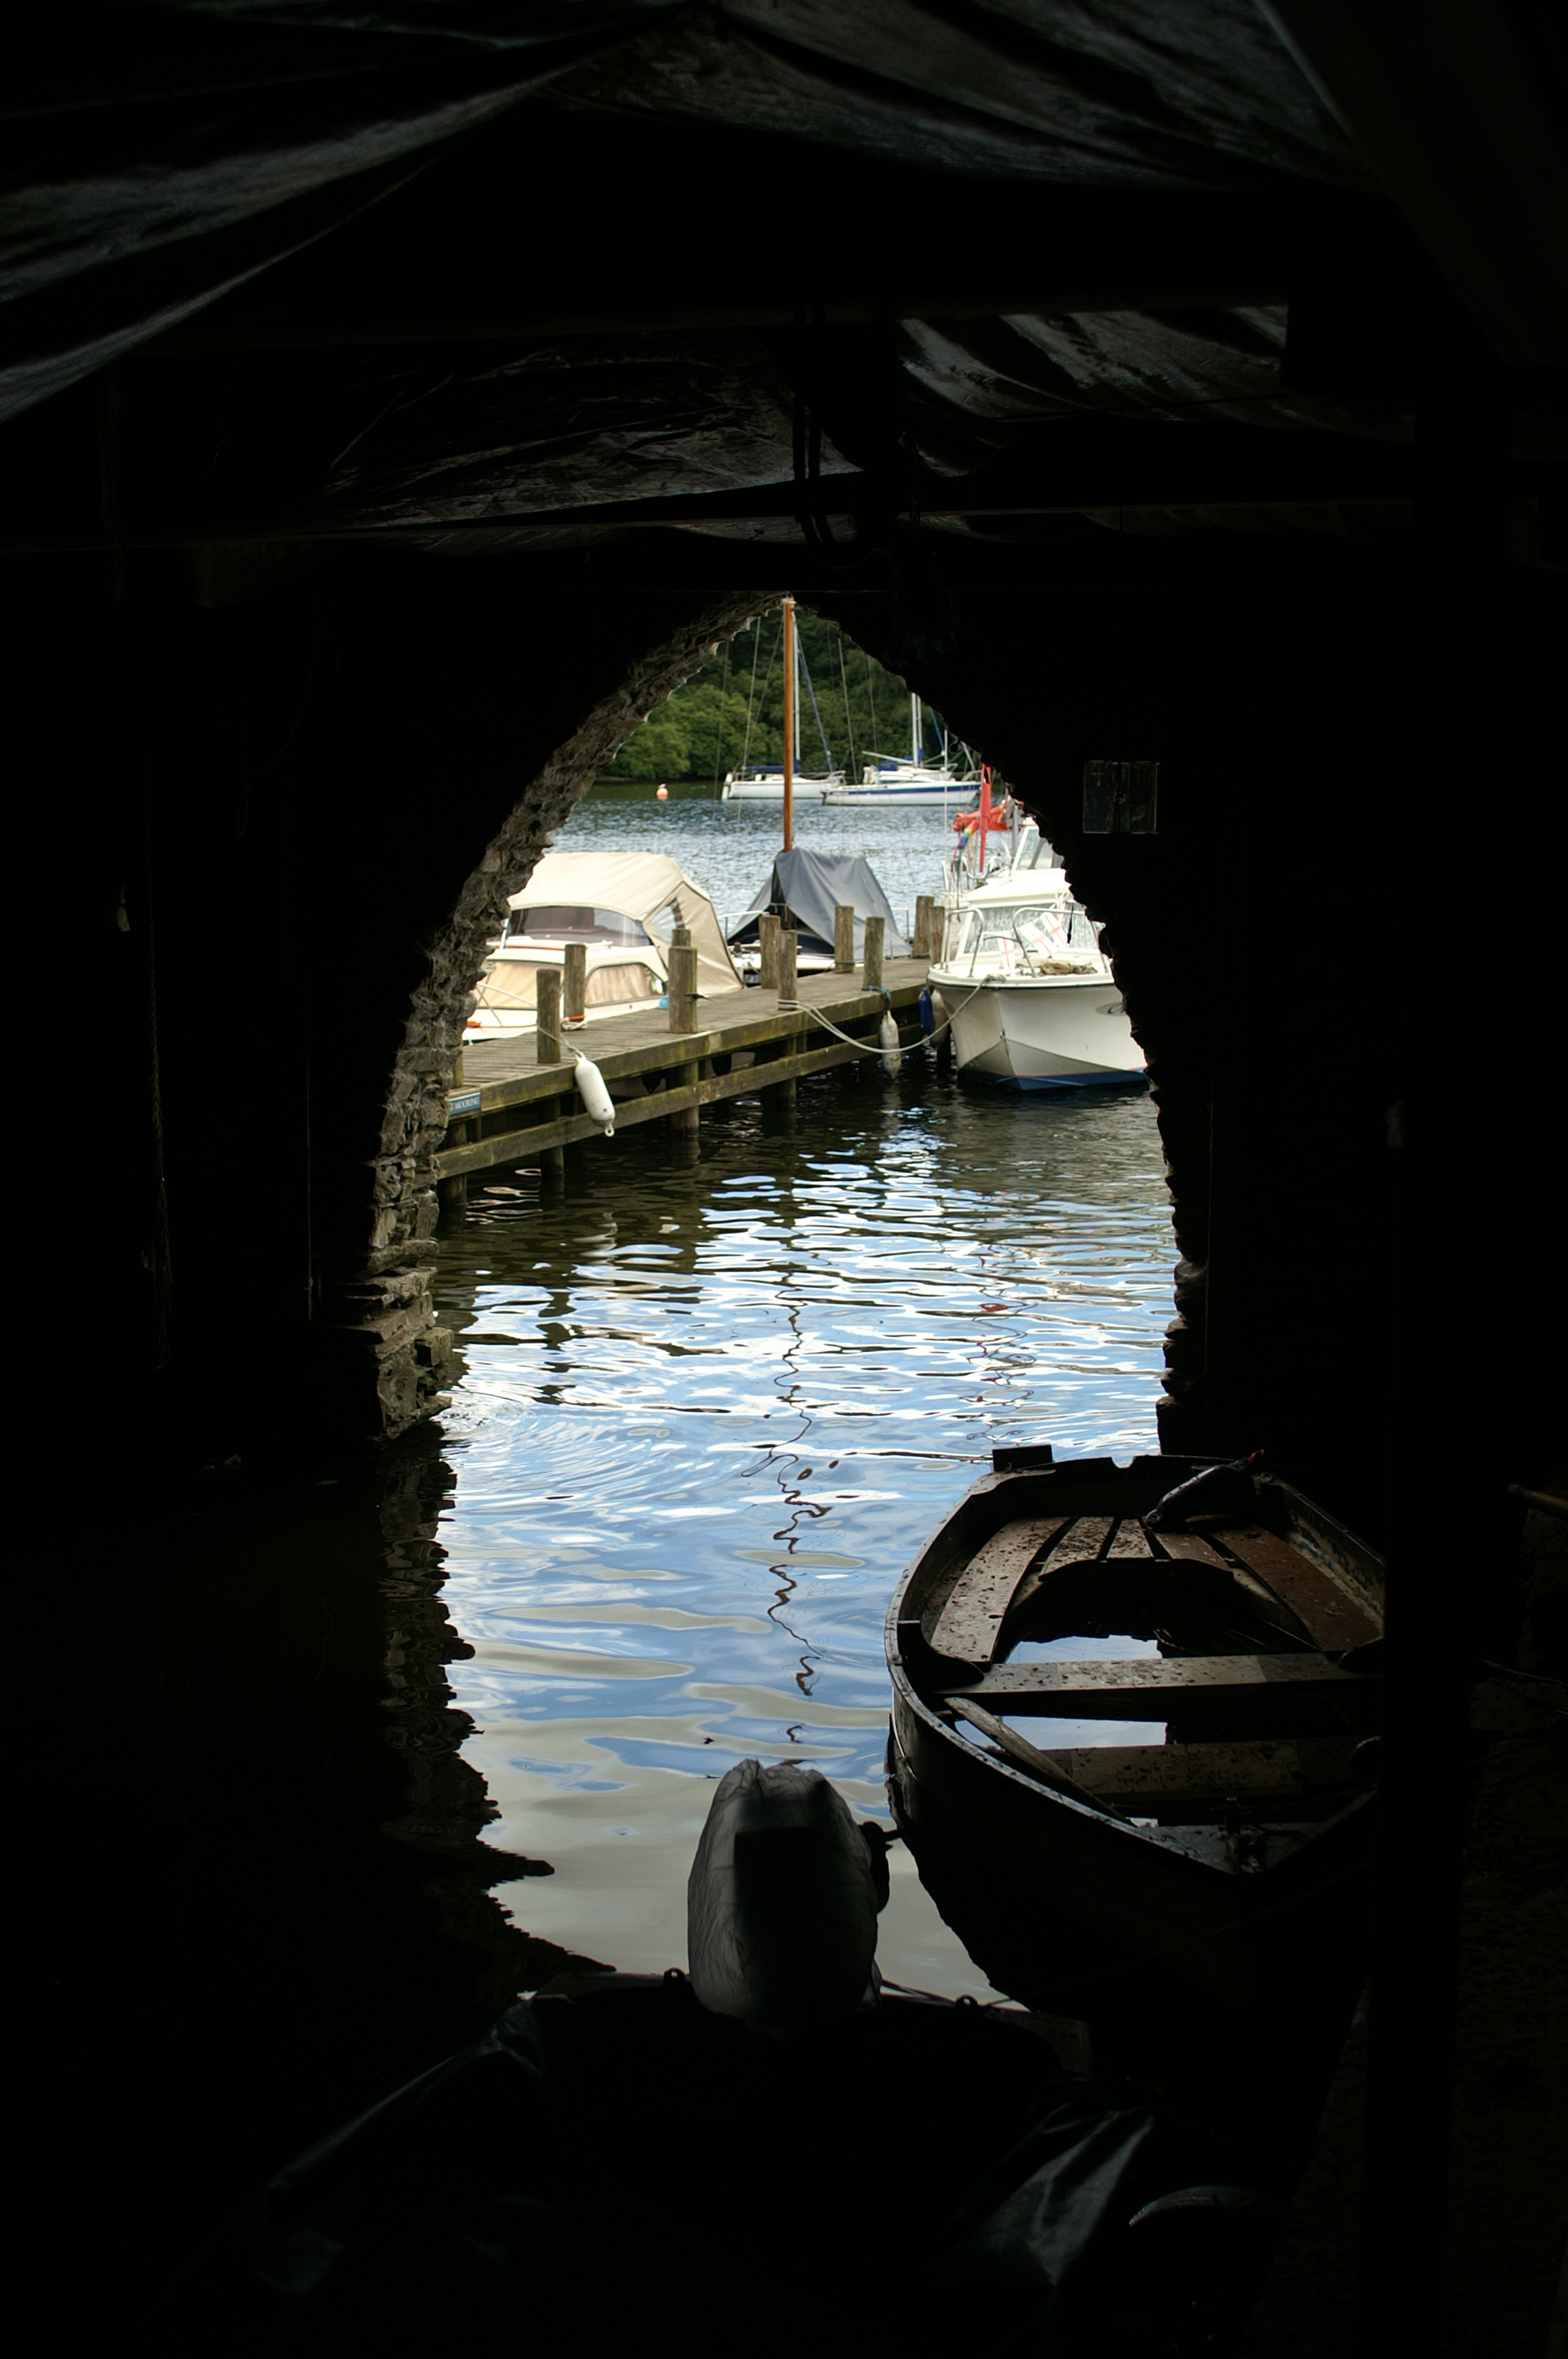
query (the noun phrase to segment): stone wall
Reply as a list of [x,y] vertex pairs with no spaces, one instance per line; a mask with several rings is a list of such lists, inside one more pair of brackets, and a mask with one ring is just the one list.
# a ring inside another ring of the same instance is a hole
[[107,1494],[153,1474],[265,1455],[307,1462],[405,1431],[438,1400],[444,1340],[430,1313],[435,1152],[472,986],[506,902],[597,770],[654,704],[767,598],[756,594],[585,597],[507,565],[353,552],[214,605],[211,566],[194,581],[180,557],[0,564],[0,609],[16,679],[28,683],[23,799],[37,833],[35,879],[18,916],[30,1027],[72,1071],[80,1143],[49,1157],[52,1321],[79,1372]]
[[362,1271],[340,1282],[332,1294],[335,1321],[373,1364],[373,1395],[380,1433],[389,1440],[446,1403],[440,1386],[450,1341],[435,1322],[428,1285],[438,1213],[434,1159],[447,1131],[447,1100],[486,949],[505,922],[508,897],[524,885],[537,860],[594,778],[651,711],[705,662],[719,640],[739,629],[762,602],[750,593],[710,602],[638,660],[538,770],[463,884],[453,912],[429,946],[427,973],[415,989],[392,1075],[373,1177],[373,1190],[367,1257]]
[[[1374,1537],[1388,1528],[1396,1364],[1399,1321],[1418,1317],[1432,1439],[1450,1435],[1472,1517],[1541,1452],[1554,1410],[1540,1377],[1539,1306],[1562,1295],[1543,1246],[1555,1225],[1543,1092],[1554,1065],[1552,886],[1563,831],[1560,800],[1544,789],[1553,731],[1544,695],[1563,604],[1560,578],[1447,541],[1444,510],[1435,533],[1350,540],[1283,533],[1118,534],[1044,550],[1029,593],[956,587],[943,602],[871,595],[812,598],[886,661],[898,662],[1035,810],[1105,936],[1152,1076],[1180,1252],[1160,1429],[1169,1449],[1229,1453],[1265,1446],[1277,1466]],[[1161,761],[1159,832],[1146,838],[1086,836],[1080,820],[1083,763],[1107,757]]]

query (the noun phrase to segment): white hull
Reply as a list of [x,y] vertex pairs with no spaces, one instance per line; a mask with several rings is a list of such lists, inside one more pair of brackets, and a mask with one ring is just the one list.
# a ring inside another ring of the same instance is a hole
[[973,809],[977,791],[972,786],[951,783],[923,787],[906,785],[847,787],[827,789],[821,798],[826,805],[836,807],[914,809],[929,807],[956,812]]
[[[726,781],[721,789],[720,799],[724,801],[755,802],[783,804],[784,791],[782,781]],[[820,780],[814,782],[795,779],[793,789],[793,801],[819,801],[828,798],[829,792]]]
[[1144,1072],[1144,1054],[1132,1036],[1119,989],[1108,973],[979,983],[966,975],[933,968],[928,979],[933,991],[939,990],[951,1016],[954,1048],[958,1067],[1015,1087],[1045,1089],[1130,1080]]

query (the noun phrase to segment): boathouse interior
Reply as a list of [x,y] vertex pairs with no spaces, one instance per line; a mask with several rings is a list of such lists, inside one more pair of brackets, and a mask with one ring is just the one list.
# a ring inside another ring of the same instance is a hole
[[[439,1426],[451,1350],[427,1293],[441,1242],[434,1171],[475,975],[503,902],[629,732],[749,618],[792,592],[935,703],[1037,817],[1106,936],[1157,1103],[1176,1235],[1162,1446],[1270,1462],[1388,1553],[1390,1610],[1375,1938],[1368,2013],[1259,2312],[1260,2353],[1544,2348],[1566,2048],[1546,2008],[1561,1753],[1518,1696],[1562,1674],[1561,1527],[1520,1495],[1563,1494],[1561,1090],[1563,463],[1568,437],[1568,205],[1559,29],[1541,0],[1362,12],[1331,0],[965,0],[446,5],[72,5],[16,40],[0,356],[5,630],[27,976],[89,1130],[43,1182],[64,1242],[49,1281],[49,1435],[73,1698],[53,1736],[81,1784],[128,1804],[68,1845],[47,1974],[72,2009],[56,2112],[124,2191],[112,2221],[65,2221],[141,2299],[265,2170],[486,2021],[530,1973],[484,1882],[483,1797],[443,1708]],[[1158,761],[1154,832],[1086,832],[1087,763]],[[278,1563],[267,1518],[309,1492],[334,1584]],[[223,1664],[233,1723],[201,1742],[223,1810],[192,1775],[192,1714]],[[384,1741],[388,1614],[420,1697]]]

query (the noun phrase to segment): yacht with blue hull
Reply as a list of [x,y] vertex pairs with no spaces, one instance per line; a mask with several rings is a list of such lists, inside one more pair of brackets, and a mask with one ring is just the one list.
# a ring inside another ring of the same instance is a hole
[[1098,928],[1074,897],[1063,871],[1032,820],[1021,829],[1009,864],[956,896],[946,910],[942,953],[927,975],[935,1017],[948,1016],[958,1070],[1018,1090],[1046,1091],[1144,1083],[1144,1054],[1134,1038],[1108,959],[1099,947]]

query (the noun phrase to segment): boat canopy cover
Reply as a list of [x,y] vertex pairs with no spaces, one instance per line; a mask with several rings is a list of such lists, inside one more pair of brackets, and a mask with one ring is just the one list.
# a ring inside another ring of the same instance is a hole
[[831,855],[796,848],[778,853],[768,882],[730,936],[730,942],[756,934],[758,916],[774,906],[786,908],[800,929],[830,950],[834,944],[835,908],[848,904],[855,909],[855,942],[857,958],[861,954],[866,917],[880,916],[886,921],[885,953],[891,956],[909,956],[911,946],[896,927],[893,913],[867,860],[861,855]]
[[[700,2004],[687,1976],[574,1971],[574,1959],[535,1998],[519,2000],[470,2047],[421,2074],[285,2166],[253,2202],[220,2256],[224,2289],[246,2313],[358,2344],[363,2329],[407,2347],[406,2322],[449,2316],[455,2285],[473,2315],[505,2336],[521,2306],[576,2300],[591,2283],[600,2349],[630,2347],[652,2316],[744,2316],[755,2301],[762,2205],[742,2183],[702,2207],[690,2200],[719,2151],[742,2152],[756,2125],[796,2106],[824,2044],[820,2031],[772,2038]],[[1119,2279],[1143,2302],[1151,2263],[1135,2248],[1120,2271],[1105,2267],[1130,2217],[1152,2198],[1190,2185],[1195,2173],[1152,2114],[1096,2082],[1064,2071],[1038,2017],[884,1988],[876,2005],[832,2021],[831,2093],[841,2118],[882,2124],[900,2151],[919,2152],[924,2265],[887,2268],[859,2258],[898,2247],[907,2177],[882,2170],[851,2211],[834,2191],[805,2190],[799,2212],[846,2256],[823,2300],[827,2349],[926,2347],[934,2318],[956,2338],[979,2310],[998,2325],[997,2348],[1042,2347],[1039,2319],[1060,2306],[1125,2347],[1144,2322],[1110,2307]],[[593,2192],[609,2128],[631,2149],[657,2124],[659,2169],[618,2177],[627,2192],[611,2231]],[[965,2137],[933,2137],[934,2091],[963,2093]],[[762,1943],[792,1913],[785,1896],[763,1919]],[[747,2348],[769,2355],[790,2345],[752,2334]]]
[[709,996],[742,988],[741,979],[730,957],[714,905],[670,856],[656,853],[555,853],[542,856],[524,887],[508,898],[513,910],[541,905],[568,905],[611,909],[646,925],[667,910],[688,928],[697,954],[698,995]]

